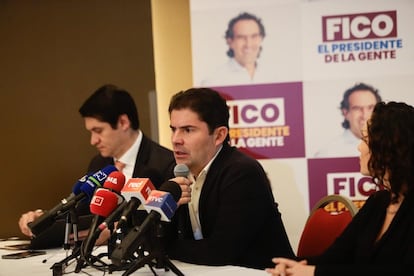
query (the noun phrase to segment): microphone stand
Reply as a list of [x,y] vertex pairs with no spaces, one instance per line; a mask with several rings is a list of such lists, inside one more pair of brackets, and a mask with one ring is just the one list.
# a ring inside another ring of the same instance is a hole
[[[115,238],[113,234],[114,230],[114,224],[112,223],[107,228],[110,232],[110,236],[107,242],[107,252],[100,253],[96,256],[92,254],[92,249],[94,245],[90,248],[91,244],[83,244],[83,248],[81,245],[80,251],[83,250],[85,251],[81,252],[81,257],[77,260],[77,264],[74,272],[79,274],[80,270],[88,265],[98,270],[106,271],[109,265],[102,260],[101,259],[106,256],[107,256],[109,260],[114,247]],[[88,242],[96,243],[96,239],[93,239]],[[95,265],[95,263],[99,263],[101,265]]]
[[[51,268],[53,272],[53,276],[60,276],[64,274],[64,271],[69,261],[76,258],[80,255],[80,248],[81,244],[78,239],[78,218],[75,207],[71,207],[69,211],[66,216],[66,221],[65,230],[64,243],[63,247],[66,251],[66,258],[58,262],[53,264]],[[70,235],[71,225],[73,230],[74,242],[74,247],[72,251],[72,254],[68,255],[68,251],[71,247],[70,240]]]
[[[156,269],[164,268],[165,272],[170,270],[178,276],[185,276],[171,261],[168,256],[164,247],[165,230],[162,223],[156,223],[154,233],[155,231],[155,236],[154,240],[155,246],[150,246],[150,250],[149,254],[143,257],[137,259],[131,263],[131,266],[121,275],[125,276],[129,275],[147,264],[155,276],[157,275],[153,267],[158,268]],[[152,261],[155,259],[155,262]]]

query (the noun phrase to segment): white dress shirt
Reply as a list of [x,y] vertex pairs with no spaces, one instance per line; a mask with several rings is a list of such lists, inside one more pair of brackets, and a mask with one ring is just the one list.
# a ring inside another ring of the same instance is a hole
[[189,209],[189,213],[193,231],[194,237],[197,240],[203,239],[202,231],[200,222],[199,217],[199,201],[201,192],[206,176],[211,165],[223,147],[221,146],[217,151],[215,155],[203,169],[196,178],[190,173],[189,179],[193,181],[192,189],[191,194],[191,200],[188,204]]

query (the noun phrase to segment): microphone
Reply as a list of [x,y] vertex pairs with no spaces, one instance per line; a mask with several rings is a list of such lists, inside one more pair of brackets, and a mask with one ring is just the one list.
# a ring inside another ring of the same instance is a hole
[[115,192],[119,194],[123,188],[125,183],[125,176],[122,172],[116,171],[114,171],[109,174],[104,183],[103,186],[105,188]]
[[122,196],[119,195],[105,188],[98,188],[92,198],[90,205],[90,209],[91,213],[105,218],[109,216],[112,212],[123,200]]
[[183,164],[177,164],[174,168],[174,175],[175,177],[179,177],[181,176],[187,178],[189,174],[189,169],[187,165]]
[[146,216],[146,211],[142,210],[138,211],[140,206],[142,202],[145,202],[152,190],[156,190],[154,186],[149,178],[130,178],[121,191],[121,195],[129,202],[125,202],[122,213],[119,218],[116,231],[116,235],[111,237],[110,241],[108,244],[112,245],[111,248],[112,254],[115,244],[119,244],[126,234],[132,227],[136,225],[140,225]]
[[102,187],[102,185],[107,178],[110,173],[118,170],[117,169],[114,165],[109,165],[104,168],[96,172],[91,176],[89,176],[86,182],[80,187],[81,193],[76,196],[81,198],[82,199],[87,196],[90,200],[91,199],[95,192],[96,188]]
[[81,186],[88,180],[88,177],[92,175],[92,173],[90,174],[86,174],[78,180],[75,184],[72,189],[72,193],[67,197],[67,201],[69,201],[73,199],[73,197],[74,197],[82,192],[81,190]]
[[[187,178],[189,174],[189,169],[187,165],[183,164],[177,164],[174,168],[174,173],[175,177],[179,177],[181,176]],[[177,224],[177,230],[178,238],[180,239],[184,239],[184,235],[185,223],[184,217],[179,215],[178,213]]]
[[95,193],[91,200],[90,207],[91,213],[95,215],[91,223],[88,236],[83,243],[83,247],[82,252],[84,257],[89,256],[92,251],[93,246],[100,233],[112,222],[108,222],[104,219],[114,216],[110,216],[124,201],[123,197],[105,188],[98,188]]
[[[160,220],[169,222],[177,208],[177,202],[181,196],[181,188],[176,182],[172,181],[168,181],[161,186],[159,190],[155,190],[151,192],[145,204],[145,207],[149,213],[149,214],[146,220],[152,220],[156,221]],[[146,222],[144,221],[143,224]]]
[[155,190],[154,186],[149,178],[132,178],[128,180],[128,181],[121,191],[121,193],[125,199],[129,201],[127,206],[122,214],[118,223],[118,228],[122,228],[125,227],[131,216],[138,208],[141,204],[141,203],[146,201],[151,191]]
[[49,210],[32,222],[28,223],[29,228],[35,237],[52,225],[56,221],[57,217],[67,212],[72,208],[80,201],[87,197],[91,198],[96,188],[96,187],[100,187],[110,173],[117,170],[115,166],[111,165],[98,171],[91,175],[82,177],[75,185],[73,189],[73,193],[66,198],[61,200],[59,204]]
[[[95,229],[95,235],[97,236],[104,230],[108,228],[108,226],[113,224],[117,220],[118,220],[121,212],[125,207],[127,203],[124,199],[120,193],[125,183],[125,176],[120,172],[114,170],[108,177],[103,186],[105,188],[100,188],[96,191],[103,189],[107,189],[112,192],[118,199],[117,207],[113,208],[110,206],[106,205],[105,208],[110,208],[111,210],[110,214],[102,213],[101,206],[97,207],[94,202],[91,201],[90,207],[92,213],[100,215],[107,218]],[[120,199],[123,201],[119,204]],[[92,207],[95,211],[92,212]]]
[[141,244],[145,234],[151,229],[154,224],[162,220],[165,221],[169,221],[177,208],[177,202],[181,196],[181,188],[175,181],[166,181],[160,188],[160,190],[153,190],[150,194],[145,204],[146,209],[150,212],[141,225],[133,228],[117,246],[111,256],[112,263],[118,266],[122,265],[123,262],[131,257]]
[[136,198],[142,202],[145,202],[151,192],[152,191],[156,189],[149,178],[132,178],[128,180],[128,181],[124,186],[121,191],[121,194],[124,196],[126,200],[132,200],[130,199]]

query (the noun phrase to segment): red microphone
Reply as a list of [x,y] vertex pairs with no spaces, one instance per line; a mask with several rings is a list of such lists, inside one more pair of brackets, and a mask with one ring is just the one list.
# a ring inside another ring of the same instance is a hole
[[124,199],[115,193],[107,189],[103,188],[98,188],[93,196],[90,205],[90,209],[91,213],[105,218],[109,216],[112,212],[123,200]]
[[85,248],[89,251],[102,230],[106,229],[108,225],[113,224],[116,219],[119,215],[120,210],[122,210],[126,204],[124,198],[119,193],[124,185],[125,181],[125,176],[121,173],[116,171],[109,174],[106,181],[103,183],[104,188],[98,188],[95,192],[90,203],[90,212],[96,215],[92,221],[89,234],[86,240],[86,244]]
[[124,186],[125,182],[125,177],[123,173],[118,171],[114,171],[109,174],[106,180],[103,185],[103,187],[115,192],[120,193]]
[[[121,172],[115,171],[110,174],[104,184],[104,188],[98,189],[95,194],[91,202],[90,207],[91,213],[106,218],[103,222],[99,224],[95,231],[95,235],[97,235],[118,219],[122,210],[124,209],[127,203],[124,198],[120,193],[124,185],[125,181],[125,176]],[[106,199],[106,203],[102,202]]]
[[105,188],[100,188],[95,191],[95,195],[91,198],[90,209],[91,213],[95,215],[92,221],[87,238],[83,241],[82,252],[83,256],[90,256],[94,245],[99,235],[102,231],[99,226],[104,223],[103,222],[110,214],[114,212],[118,205],[123,203],[124,201],[122,196]]

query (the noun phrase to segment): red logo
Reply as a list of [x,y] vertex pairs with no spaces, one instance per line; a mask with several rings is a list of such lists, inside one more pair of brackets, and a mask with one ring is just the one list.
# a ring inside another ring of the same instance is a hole
[[381,38],[397,37],[397,16],[396,11],[385,11],[381,12],[363,13],[356,14],[338,15],[322,17],[322,24],[323,42],[329,42],[349,40],[376,39]]

